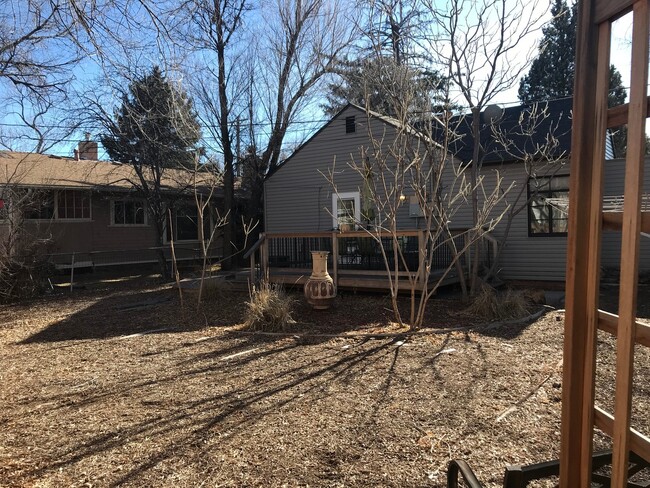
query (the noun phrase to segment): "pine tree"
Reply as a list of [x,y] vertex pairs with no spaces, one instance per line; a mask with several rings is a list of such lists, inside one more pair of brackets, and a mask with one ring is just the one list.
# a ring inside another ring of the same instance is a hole
[[577,20],[577,9],[575,3],[570,9],[567,5],[565,0],[555,0],[551,10],[553,19],[549,25],[543,28],[543,38],[540,44],[538,57],[533,61],[529,73],[520,81],[519,98],[524,104],[536,101],[561,98],[571,96],[573,89],[575,66],[575,47]]
[[103,120],[108,131],[99,137],[110,158],[133,167],[136,177],[132,183],[136,191],[146,200],[149,216],[156,231],[159,262],[163,279],[168,276],[166,260],[162,247],[168,205],[173,202],[174,195],[164,191],[163,186],[164,173],[167,168],[194,168],[194,163],[199,151],[197,144],[201,136],[200,129],[192,104],[184,92],[173,86],[164,76],[158,67],[154,67],[151,72],[138,79],[129,86],[129,92],[124,95],[121,106],[114,112],[114,118]]
[[[519,90],[519,98],[523,104],[572,96],[573,92],[575,65],[575,51],[577,20],[577,3],[568,8],[565,0],[555,0],[551,10],[553,18],[550,24],[543,29],[543,38],[540,44],[538,57],[533,61],[529,73],[521,79]],[[610,68],[610,80],[609,107],[614,106],[625,102],[627,94],[622,84],[621,75],[613,65]]]
[[367,58],[341,62],[337,71],[339,78],[336,83],[329,83],[325,102],[322,107],[327,115],[332,116],[336,114],[349,102],[385,115],[394,116],[401,107],[406,91],[413,92],[414,96],[409,100],[410,106],[405,107],[415,120],[423,112],[449,106],[445,95],[448,82],[439,73],[396,64],[392,57],[384,56]]
[[200,128],[191,102],[185,93],[175,87],[167,80],[158,67],[154,67],[150,73],[138,79],[130,85],[128,94],[124,95],[121,106],[116,110],[113,122],[107,126],[108,132],[101,136],[101,142],[111,159],[139,166],[145,165],[159,165],[163,167],[192,167],[200,135]]

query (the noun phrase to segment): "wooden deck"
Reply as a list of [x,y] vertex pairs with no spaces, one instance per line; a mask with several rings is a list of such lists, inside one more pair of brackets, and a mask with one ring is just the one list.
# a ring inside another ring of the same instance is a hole
[[[393,247],[397,242],[401,255],[399,259],[399,289],[404,292],[410,291],[412,286],[418,291],[431,287],[442,279],[441,286],[460,282],[459,272],[454,263],[457,259],[463,274],[468,268],[469,260],[468,255],[461,252],[465,246],[468,231],[462,229],[455,231],[453,243],[440,239],[433,245],[427,244],[425,230],[409,230],[399,231],[396,241],[389,234],[374,236],[365,231],[276,234],[263,234],[258,242],[245,256],[250,259],[250,278],[253,282],[261,279],[290,286],[303,286],[311,274],[311,251],[329,251],[328,270],[339,289],[386,290],[390,288],[386,266],[386,259],[391,270],[395,269]],[[423,273],[419,273],[430,261],[432,270],[426,282],[422,279]],[[487,261],[491,255],[488,251],[488,241],[483,256]],[[380,252],[383,245],[386,258]],[[381,246],[377,239],[383,240]]]

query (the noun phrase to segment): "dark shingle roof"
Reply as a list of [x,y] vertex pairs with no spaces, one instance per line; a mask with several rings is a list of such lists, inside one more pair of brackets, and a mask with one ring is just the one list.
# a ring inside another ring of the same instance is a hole
[[[526,155],[540,155],[543,150],[546,157],[563,157],[569,155],[571,144],[571,123],[572,97],[563,99],[505,108],[501,117],[491,124],[486,121],[485,113],[481,114],[480,138],[483,156],[482,160],[483,164],[518,161],[523,159]],[[454,131],[449,143],[449,150],[463,162],[471,162],[473,149],[472,118],[471,114],[452,118],[449,128]]]

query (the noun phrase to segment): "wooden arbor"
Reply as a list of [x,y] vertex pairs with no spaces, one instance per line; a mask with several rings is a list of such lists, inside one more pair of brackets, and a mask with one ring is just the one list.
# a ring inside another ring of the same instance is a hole
[[[580,0],[579,14],[573,120],[569,231],[567,258],[567,273],[561,456],[560,461],[560,485],[565,488],[590,487],[593,449],[592,445],[594,425],[613,437],[612,486],[618,488],[627,487],[627,470],[630,450],[650,462],[650,438],[630,429],[632,377],[634,364],[634,346],[637,341],[647,344],[649,338],[648,327],[636,322],[636,306],[640,231],[649,232],[650,213],[642,212],[642,189],[646,118],[648,114],[649,0]],[[605,138],[606,128],[628,123],[628,138],[623,213],[607,216],[607,224],[617,223],[622,234],[619,317],[598,310],[600,252],[603,221],[602,197]],[[607,110],[607,93],[609,82],[611,23],[629,11],[633,11],[633,33],[630,102],[623,106]],[[617,355],[615,409],[612,415],[594,405],[597,328],[615,333],[617,338]]]

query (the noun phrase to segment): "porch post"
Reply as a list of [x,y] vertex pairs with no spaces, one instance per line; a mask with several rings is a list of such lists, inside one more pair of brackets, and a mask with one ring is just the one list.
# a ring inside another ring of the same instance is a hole
[[338,232],[333,231],[331,235],[332,243],[332,272],[334,284],[338,290],[338,259],[339,255],[338,242]]
[[264,232],[263,235],[264,239],[260,248],[260,263],[262,271],[262,279],[268,282],[270,281],[269,259],[268,246],[268,240]]
[[419,259],[417,281],[422,285],[422,289],[424,289],[425,274],[426,258],[426,239],[425,230],[418,230],[418,253]]

